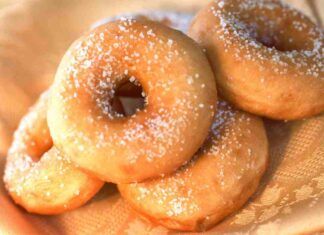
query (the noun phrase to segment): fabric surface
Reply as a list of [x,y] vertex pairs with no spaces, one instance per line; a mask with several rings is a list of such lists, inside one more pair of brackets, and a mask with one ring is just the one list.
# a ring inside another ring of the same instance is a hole
[[[11,137],[20,119],[41,92],[49,86],[61,57],[71,43],[95,22],[105,17],[126,12],[153,9],[178,10],[189,12],[194,12],[209,1],[180,0],[176,1],[166,0],[157,1],[139,0],[135,1],[127,0],[97,0],[93,1],[81,0],[36,0],[22,2],[0,11],[0,171],[2,176],[6,152],[11,141]],[[270,158],[269,167],[256,194],[240,211],[228,217],[221,223],[205,233],[210,234],[235,232],[257,234],[287,234],[306,233],[324,231],[324,114],[306,120],[287,122],[265,120],[270,146]],[[29,214],[14,204],[5,191],[1,179],[0,184],[0,234],[128,234],[175,234],[175,232],[142,220],[127,204],[120,196],[115,185],[109,183],[86,205],[76,210],[55,216],[41,216]],[[312,11],[306,1],[290,0],[294,4],[312,17]]]

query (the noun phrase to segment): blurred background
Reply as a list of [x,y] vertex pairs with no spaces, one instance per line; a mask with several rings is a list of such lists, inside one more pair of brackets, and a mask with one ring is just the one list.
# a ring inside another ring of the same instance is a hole
[[[299,5],[301,9],[305,10],[304,2],[308,2],[306,3],[311,7],[309,8],[313,8],[312,11],[313,11],[312,14],[313,14],[317,17],[323,21],[324,19],[324,0],[290,0],[291,3],[292,1],[294,5]],[[0,0],[0,9],[11,4],[22,2],[25,0]],[[155,1],[159,2],[159,0],[157,0]],[[65,1],[69,1],[71,0],[67,0]]]

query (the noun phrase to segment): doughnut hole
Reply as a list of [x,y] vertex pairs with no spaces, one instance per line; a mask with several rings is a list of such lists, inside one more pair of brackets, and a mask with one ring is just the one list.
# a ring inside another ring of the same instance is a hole
[[132,116],[134,114],[138,111],[143,110],[145,106],[145,91],[144,93],[143,88],[141,85],[137,80],[133,80],[127,79],[124,81],[116,88],[114,97],[112,99],[112,106],[113,108],[116,112],[124,117]]

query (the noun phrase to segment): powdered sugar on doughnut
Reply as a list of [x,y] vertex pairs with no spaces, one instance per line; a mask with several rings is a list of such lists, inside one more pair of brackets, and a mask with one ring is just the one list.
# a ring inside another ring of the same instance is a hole
[[[210,215],[215,212],[216,208],[206,208],[204,204],[208,198],[207,194],[218,195],[215,199],[220,201],[217,207],[220,211],[227,207],[226,201],[235,196],[229,194],[225,195],[228,189],[232,187],[239,189],[242,183],[251,180],[254,174],[258,175],[263,171],[266,160],[266,153],[258,150],[252,142],[254,131],[259,132],[260,125],[256,123],[255,117],[236,110],[223,101],[218,102],[218,110],[208,138],[192,160],[182,167],[174,174],[157,179],[140,183],[128,185],[119,185],[122,195],[126,195],[126,199],[131,201],[131,205],[135,205],[136,208],[148,216],[158,220],[161,218],[162,224],[167,215],[171,219],[179,218],[180,223],[182,219],[191,218],[196,219],[196,216],[201,219],[206,215]],[[207,178],[205,171],[210,173]],[[236,194],[235,189],[231,192]],[[220,203],[224,200],[224,204]],[[145,208],[137,208],[139,206]]]
[[[212,28],[217,33],[224,44],[225,50],[229,49],[232,44],[239,45],[238,40],[243,41],[245,46],[238,48],[235,53],[238,60],[244,59],[252,61],[261,61],[259,69],[262,70],[262,60],[265,66],[269,63],[269,58],[274,65],[274,72],[282,75],[288,74],[290,65],[296,66],[300,68],[295,76],[306,75],[323,79],[324,68],[323,64],[324,46],[324,36],[323,29],[309,23],[307,17],[289,6],[275,0],[245,0],[232,3],[230,1],[216,0],[214,5],[211,5],[210,12],[218,19],[219,24]],[[279,24],[287,19],[291,19],[295,18],[290,26],[293,33],[290,38],[285,38],[285,42],[281,41],[280,35],[286,33],[285,29],[279,30]],[[259,27],[266,28],[269,32],[260,39],[258,36]],[[288,48],[277,49],[275,43],[285,44]],[[298,34],[300,38],[304,38],[304,45],[301,44],[299,39],[294,38],[294,34]],[[281,13],[274,18],[271,15],[275,10]],[[259,26],[261,22],[266,22],[265,26]],[[256,9],[259,14],[252,15]],[[251,22],[249,16],[253,18]],[[266,46],[263,44],[271,44]]]
[[[28,181],[31,174],[25,174],[35,167],[36,162],[35,160],[36,156],[29,155],[29,148],[34,146],[36,147],[38,143],[35,142],[35,137],[33,137],[29,130],[35,130],[35,124],[40,117],[40,113],[30,111],[27,115],[23,117],[18,128],[15,132],[13,138],[14,140],[8,151],[8,158],[17,158],[17,160],[8,160],[5,170],[4,179],[5,182],[10,182],[16,178],[19,182],[16,184],[21,186],[17,187],[8,188],[9,191],[15,191],[19,196],[23,189],[23,185]],[[42,138],[43,143],[44,147],[45,145],[51,146],[51,139]],[[41,130],[43,136],[49,136],[49,131],[47,127]],[[45,100],[48,95],[48,91],[42,95],[41,100]],[[42,106],[46,105],[42,101],[37,105]],[[19,172],[20,177],[17,177],[17,172]],[[41,115],[47,115],[42,113]]]
[[89,199],[100,189],[103,183],[88,176],[74,167],[56,148],[52,146],[52,140],[46,122],[46,115],[48,99],[48,92],[45,92],[38,101],[22,119],[16,132],[15,131],[13,142],[9,150],[5,169],[4,180],[7,190],[15,202],[24,207],[27,211],[42,214],[57,214],[84,204]]
[[[127,168],[132,163],[134,168],[138,162],[144,161],[148,164],[153,164],[158,159],[162,160],[166,156],[177,158],[182,158],[187,155],[187,161],[199,147],[197,143],[193,144],[191,148],[197,148],[189,155],[187,146],[188,140],[186,134],[199,133],[203,130],[208,131],[208,123],[211,122],[215,107],[212,100],[216,98],[216,91],[212,72],[204,55],[196,44],[185,35],[162,25],[151,21],[123,18],[122,20],[98,27],[75,43],[64,59],[64,69],[59,69],[59,78],[54,84],[55,91],[53,97],[63,116],[62,123],[70,123],[63,128],[67,130],[55,133],[53,138],[73,142],[73,146],[78,146],[78,150],[89,156],[97,156],[96,152],[106,148],[104,159],[118,159],[118,161],[127,163]],[[113,109],[111,102],[119,85],[126,80],[142,84],[146,107],[129,117],[119,116]],[[75,113],[82,109],[82,119],[73,122]],[[155,167],[162,168],[170,164],[181,165],[178,161],[171,161]],[[203,142],[202,134],[198,134],[195,139],[189,142]],[[91,128],[80,128],[80,125],[85,127],[92,124]]]

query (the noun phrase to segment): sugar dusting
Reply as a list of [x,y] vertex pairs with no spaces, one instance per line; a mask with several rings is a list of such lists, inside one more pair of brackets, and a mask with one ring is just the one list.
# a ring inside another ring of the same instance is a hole
[[[56,182],[55,178],[62,178],[70,169],[66,166],[70,164],[55,148],[52,148],[52,141],[46,121],[46,114],[49,91],[42,94],[37,102],[21,120],[17,130],[15,131],[12,144],[8,152],[7,160],[4,175],[4,181],[7,189],[16,199],[25,205],[33,207],[39,205],[40,207],[44,203],[49,203],[56,200],[51,197],[59,196],[60,192],[64,192],[65,185],[64,182],[59,182],[59,188],[64,191],[56,189]],[[46,166],[47,162],[50,162],[55,154],[55,162],[50,166]],[[70,179],[70,185],[67,189],[72,190],[74,186]],[[79,188],[75,188],[75,193],[79,192]],[[55,169],[54,176],[52,170]]]
[[234,109],[223,101],[218,101],[218,110],[213,123],[210,134],[202,147],[192,159],[192,160],[178,170],[175,174],[158,179],[141,183],[136,183],[121,187],[128,191],[132,192],[130,195],[137,197],[128,199],[145,203],[144,210],[146,205],[149,208],[146,213],[152,209],[150,205],[159,211],[158,214],[171,217],[177,217],[197,215],[208,215],[217,208],[204,208],[206,200],[211,199],[216,200],[214,205],[220,210],[228,205],[221,203],[232,200],[233,195],[237,195],[236,190],[241,190],[242,185],[247,184],[259,170],[259,166],[255,163],[259,157],[253,153],[253,144],[241,140],[250,135],[250,142],[255,126],[251,122],[251,116]]
[[[27,115],[24,116],[21,121],[17,130],[15,131],[12,144],[8,152],[8,156],[5,170],[4,179],[9,191],[14,191],[17,195],[21,195],[21,193],[29,182],[30,176],[31,178],[33,173],[37,177],[37,172],[32,172],[36,165],[38,156],[34,156],[29,153],[34,153],[33,149],[51,145],[51,138],[43,138],[41,144],[36,142],[38,138],[35,138],[35,133],[32,132],[39,126],[42,126],[38,121],[43,118],[45,118],[46,113],[42,113],[33,110],[38,109],[36,106],[31,108]],[[37,105],[41,110],[44,105],[45,107],[43,100],[47,99],[48,94],[46,92],[41,96],[40,101]],[[49,131],[45,124],[44,128],[41,128],[40,138],[45,136],[49,136]],[[37,126],[36,128],[35,123]]]
[[[210,5],[209,12],[217,18],[217,24],[210,29],[217,34],[218,40],[222,41],[225,52],[231,50],[235,54],[237,60],[246,60],[254,62],[258,62],[259,70],[264,70],[271,62],[275,68],[274,72],[281,75],[298,76],[308,76],[323,79],[324,68],[323,63],[324,47],[323,43],[324,39],[324,30],[320,27],[308,23],[307,17],[289,6],[284,4],[279,1],[269,0],[250,0],[234,1],[216,0]],[[280,29],[279,25],[287,20],[293,19],[292,23],[287,26],[291,30],[290,35],[287,35],[287,29]],[[260,26],[266,22],[266,26],[263,26],[269,31],[259,36]],[[279,51],[275,46],[279,43],[283,45]],[[280,15],[271,16],[275,11],[279,11]],[[301,45],[300,38],[304,38],[303,45]],[[291,71],[291,65],[295,68],[293,74]],[[293,34],[299,35],[297,41]],[[235,45],[235,50],[233,51],[233,45]],[[285,51],[285,47],[290,48]],[[252,21],[248,18],[253,17]]]
[[[148,143],[151,143],[149,148],[137,148],[125,157],[125,161],[135,163],[142,156],[147,162],[151,162],[155,159],[164,157],[172,150],[175,157],[182,156],[186,145],[181,133],[189,127],[193,121],[198,121],[206,112],[213,116],[214,106],[207,103],[200,98],[211,88],[204,83],[204,79],[193,65],[187,64],[188,52],[173,38],[163,35],[154,28],[142,22],[140,27],[133,27],[133,23],[140,24],[134,19],[123,18],[114,25],[114,34],[110,34],[104,26],[94,31],[74,45],[72,54],[68,55],[70,60],[69,65],[65,69],[66,77],[71,78],[58,82],[58,93],[53,95],[64,104],[63,115],[65,119],[71,119],[74,114],[71,110],[75,108],[75,104],[79,104],[84,97],[88,97],[96,103],[96,108],[89,107],[88,112],[84,114],[84,119],[95,127],[94,140],[87,130],[81,130],[77,124],[71,123],[68,131],[59,133],[61,139],[68,139],[74,141],[74,145],[85,150],[82,143],[93,143],[97,149],[107,148],[107,158],[120,157],[115,149],[129,149],[130,145],[144,146]],[[118,131],[113,127],[116,116],[111,105],[111,100],[118,85],[126,79],[133,83],[140,82],[141,78],[138,74],[148,77],[143,85],[146,107],[140,111],[127,118],[127,121],[122,121],[122,131]],[[174,79],[172,70],[175,62],[186,67],[177,68],[182,75]],[[182,85],[182,89],[177,88],[175,81],[181,79],[181,76],[187,76],[180,82],[188,82]],[[156,106],[148,112],[148,108],[151,104],[152,99]],[[139,123],[138,119],[139,115],[143,117]],[[195,131],[197,127],[193,126],[191,130]],[[167,94],[178,94],[171,97]],[[176,146],[180,146],[178,150],[174,150]],[[113,122],[103,122],[108,119]],[[100,127],[95,125],[100,121]],[[74,89],[73,95],[69,92]],[[198,94],[193,97],[193,93]]]

